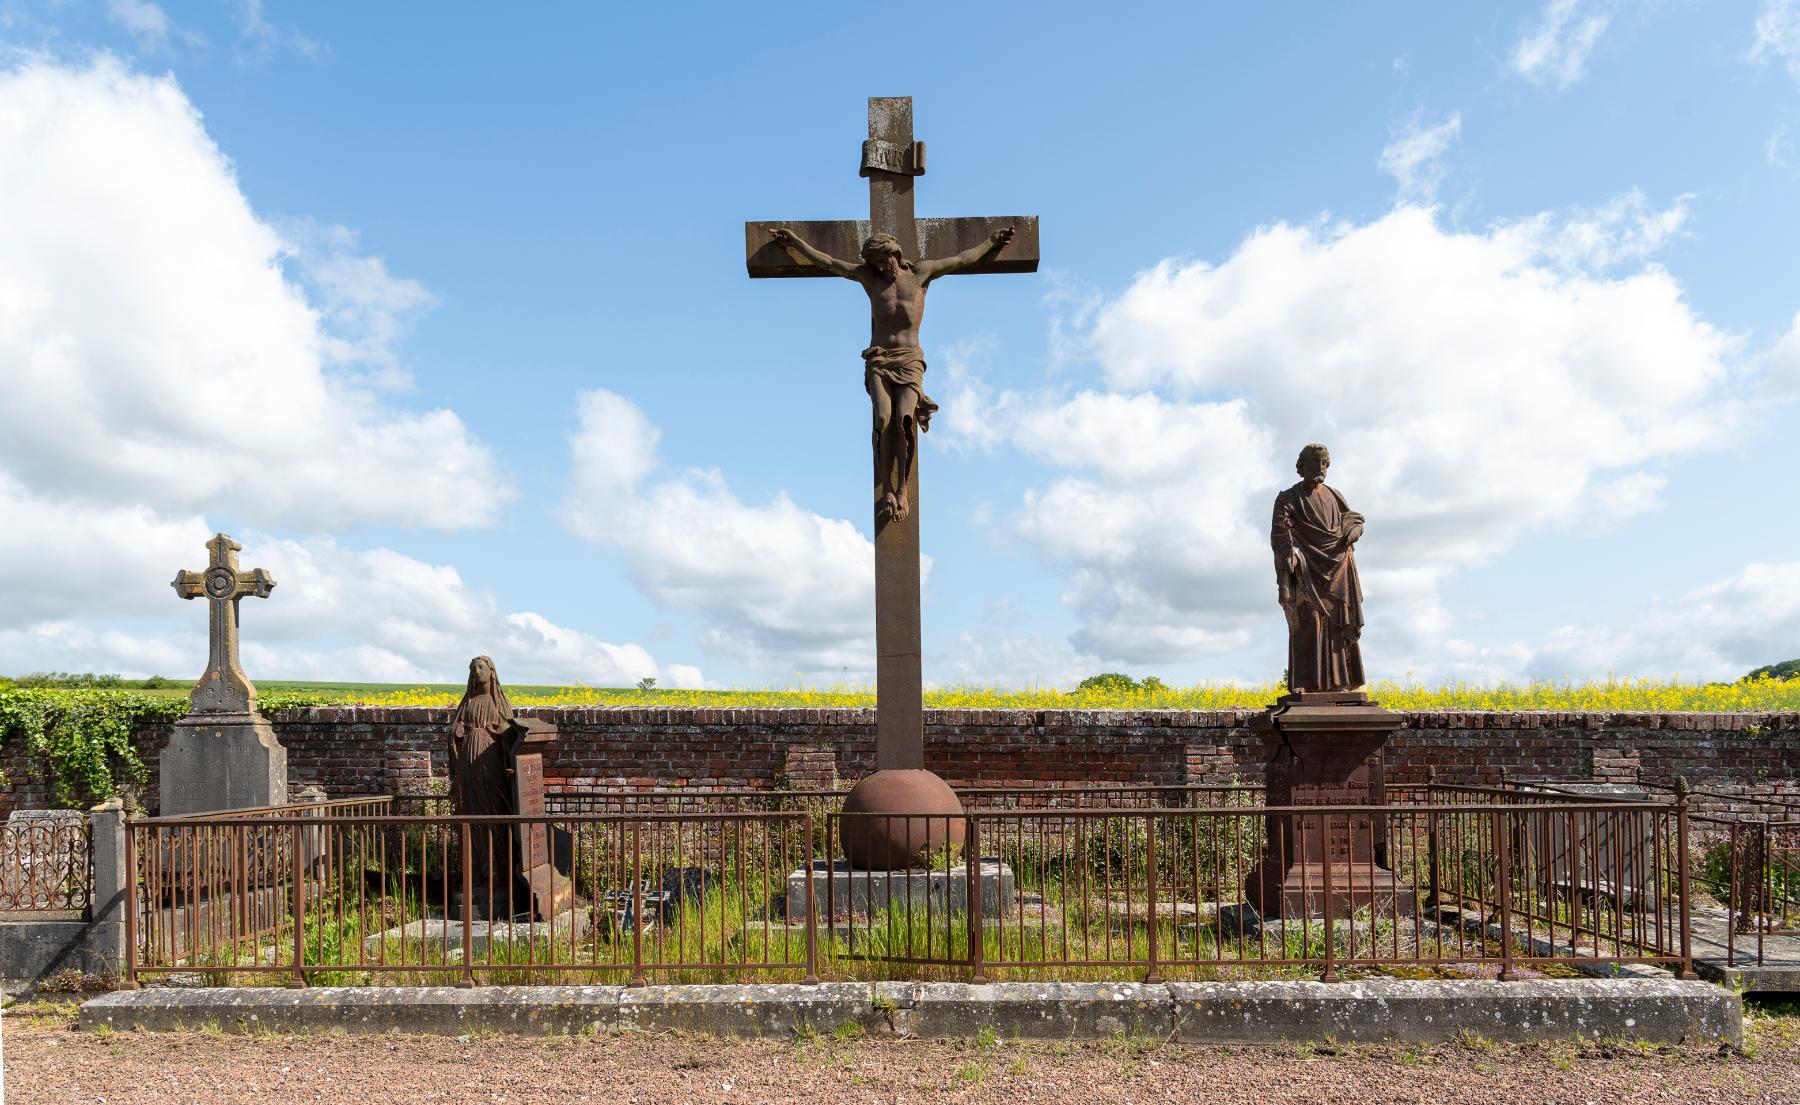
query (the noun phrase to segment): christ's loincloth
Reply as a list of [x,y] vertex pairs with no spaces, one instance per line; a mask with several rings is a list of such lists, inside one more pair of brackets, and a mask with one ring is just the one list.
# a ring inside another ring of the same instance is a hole
[[922,381],[926,366],[921,350],[915,347],[891,347],[871,346],[862,352],[865,363],[865,387],[872,396],[877,376],[888,384],[909,388],[917,395],[917,402],[914,416],[920,431],[928,430],[929,418],[940,408],[922,391]]

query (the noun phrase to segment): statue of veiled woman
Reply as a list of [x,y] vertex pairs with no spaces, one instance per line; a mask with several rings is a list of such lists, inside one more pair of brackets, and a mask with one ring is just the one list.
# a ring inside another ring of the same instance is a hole
[[450,730],[450,770],[452,809],[456,815],[509,815],[515,813],[511,778],[517,729],[513,709],[497,677],[493,660],[479,655],[470,661],[467,688],[453,715]]
[[[521,731],[490,657],[478,656],[470,661],[467,688],[452,717],[449,738],[452,813],[463,816],[513,815],[517,813],[513,780],[514,760]],[[475,913],[482,917],[511,915],[529,892],[519,877],[514,850],[514,832],[509,826],[471,825],[470,850]]]

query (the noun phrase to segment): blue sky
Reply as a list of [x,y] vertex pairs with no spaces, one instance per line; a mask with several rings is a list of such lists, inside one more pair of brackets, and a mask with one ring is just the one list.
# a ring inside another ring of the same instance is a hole
[[746,219],[859,217],[867,199],[854,167],[867,95],[910,95],[931,154],[920,214],[1037,213],[1043,226],[1039,274],[952,279],[934,288],[926,324],[927,388],[946,409],[924,442],[925,670],[930,682],[1065,684],[1098,670],[1125,670],[1182,683],[1278,675],[1284,644],[1265,543],[1268,505],[1307,440],[1334,446],[1332,481],[1371,521],[1362,550],[1371,674],[1438,681],[1645,675],[1719,678],[1800,653],[1800,513],[1792,509],[1791,424],[1800,387],[1800,2],[1536,1],[1478,13],[1472,5],[1225,6],[913,5],[900,35],[891,18],[834,5],[572,6],[507,12],[471,6],[0,0],[0,370],[15,397],[0,482],[0,670],[84,669],[184,675],[204,664],[204,611],[167,590],[213,529],[234,533],[279,586],[244,612],[247,667],[260,678],[444,679],[485,651],[514,682],[863,683],[872,665],[863,302],[846,282],[748,280],[740,226]]

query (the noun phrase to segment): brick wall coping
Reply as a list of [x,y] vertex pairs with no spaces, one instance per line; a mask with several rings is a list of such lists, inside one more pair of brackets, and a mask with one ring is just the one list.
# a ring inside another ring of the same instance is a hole
[[[1524,711],[1402,711],[1407,729],[1569,729],[1596,730],[1616,728],[1689,731],[1800,731],[1800,712],[1721,713]],[[825,726],[874,727],[875,709],[856,708],[640,706],[518,706],[520,714],[577,725],[748,726]],[[926,724],[943,727],[981,726],[990,727],[1081,728],[1087,727],[1240,728],[1261,712],[1256,710],[928,709],[924,711]],[[274,712],[272,719],[287,724],[446,724],[452,707],[343,705],[295,708]]]

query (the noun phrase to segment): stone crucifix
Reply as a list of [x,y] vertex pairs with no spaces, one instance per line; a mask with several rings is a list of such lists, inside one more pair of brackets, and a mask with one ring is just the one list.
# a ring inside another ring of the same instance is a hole
[[255,689],[239,662],[239,600],[247,595],[266,599],[276,584],[264,569],[240,570],[237,555],[242,546],[221,532],[207,542],[211,563],[203,572],[180,570],[171,585],[182,599],[206,598],[210,605],[210,643],[208,667],[191,692],[191,714],[249,714],[255,711]]
[[[925,146],[913,138],[911,97],[876,97],[868,99],[868,140],[862,144],[860,174],[869,180],[869,220],[746,222],[746,268],[752,278],[838,276],[858,282],[871,305],[871,346],[863,351],[864,383],[873,407],[874,498],[877,658],[877,771],[858,790],[890,771],[924,775],[920,609],[919,438],[936,406],[923,393],[924,360],[919,335],[927,291],[935,278],[954,273],[1034,273],[1038,264],[1038,219],[1034,216],[917,218],[914,211],[914,180],[925,172]],[[892,797],[915,812],[938,812],[915,808],[929,790],[954,803],[948,788],[933,776],[893,789]],[[865,851],[866,866],[888,866]],[[854,862],[857,849],[845,841]],[[856,805],[855,791],[845,809]]]

